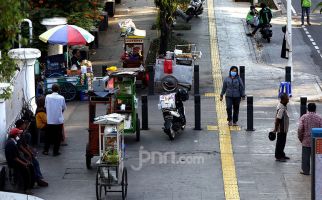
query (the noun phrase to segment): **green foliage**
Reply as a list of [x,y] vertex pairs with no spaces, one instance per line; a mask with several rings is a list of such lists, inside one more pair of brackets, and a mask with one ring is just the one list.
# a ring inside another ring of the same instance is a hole
[[[20,0],[9,0],[3,1],[0,1],[0,8],[1,12],[0,19],[0,50],[2,53],[2,57],[0,61],[0,82],[10,82],[13,76],[16,69],[16,65],[14,61],[8,57],[7,52],[13,47],[13,43],[17,41],[17,35],[20,31],[20,25],[21,21],[24,17],[24,13],[22,10],[22,5]],[[10,98],[11,92],[12,92],[10,87],[2,90],[0,95],[0,99],[6,99]]]
[[96,22],[96,21],[86,16],[89,14],[85,13],[85,14],[82,12],[75,12],[71,14],[70,14],[67,19],[68,19],[68,23],[71,24],[84,28],[84,29],[89,31],[89,30],[93,29],[94,26],[95,28]]

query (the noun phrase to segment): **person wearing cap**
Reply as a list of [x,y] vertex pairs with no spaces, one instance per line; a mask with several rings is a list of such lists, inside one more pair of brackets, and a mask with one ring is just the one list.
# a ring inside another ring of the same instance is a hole
[[35,156],[35,154],[33,150],[28,144],[26,141],[24,134],[25,124],[23,120],[19,119],[16,123],[16,128],[13,128],[10,133],[10,134],[14,134],[15,136],[18,148],[23,154],[25,159],[32,163],[34,172],[34,177],[38,185],[39,186],[44,187],[48,186],[48,183],[47,182],[43,180],[43,176],[40,169],[40,165],[38,161]]
[[32,170],[30,169],[31,163],[27,160],[21,156],[17,143],[18,139],[19,141],[19,135],[24,131],[17,129],[19,128],[15,128],[11,130],[5,145],[5,155],[7,163],[9,167],[14,169],[15,175],[18,176],[18,175],[22,177],[23,191],[24,193],[28,194],[32,194],[33,193],[29,190],[31,189],[32,176],[31,174]]
[[226,104],[227,117],[228,125],[231,126],[237,126],[239,111],[239,107],[241,99],[245,100],[245,90],[244,85],[241,79],[238,74],[238,69],[236,66],[232,66],[229,71],[229,76],[224,79],[222,90],[220,96],[220,101],[224,100],[223,99],[223,95],[225,94]]
[[57,156],[61,154],[60,153],[59,150],[63,135],[63,128],[64,118],[63,113],[66,109],[67,107],[66,106],[65,99],[62,95],[58,94],[59,90],[59,86],[57,84],[53,84],[52,87],[52,91],[53,93],[46,96],[45,101],[45,105],[47,116],[47,130],[46,134],[45,145],[43,153],[44,155],[48,155],[49,147],[50,149],[50,144],[53,143],[53,156]]

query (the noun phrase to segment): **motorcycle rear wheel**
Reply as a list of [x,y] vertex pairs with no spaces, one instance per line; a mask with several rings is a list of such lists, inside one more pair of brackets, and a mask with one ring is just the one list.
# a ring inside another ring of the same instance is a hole
[[170,130],[170,133],[168,135],[170,140],[174,140],[176,132],[175,134],[175,131],[171,130]]

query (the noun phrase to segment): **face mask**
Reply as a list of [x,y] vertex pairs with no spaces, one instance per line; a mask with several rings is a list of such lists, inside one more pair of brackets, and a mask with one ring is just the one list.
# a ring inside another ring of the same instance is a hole
[[17,135],[15,139],[17,141],[19,141],[20,139]]
[[233,78],[234,77],[237,75],[237,72],[231,71],[230,74]]

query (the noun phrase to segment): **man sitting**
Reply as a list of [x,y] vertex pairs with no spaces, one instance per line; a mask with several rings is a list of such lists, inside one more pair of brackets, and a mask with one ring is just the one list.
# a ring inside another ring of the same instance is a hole
[[255,27],[258,26],[259,21],[258,18],[258,12],[255,7],[256,6],[251,5],[253,6],[250,6],[250,9],[246,17],[246,21],[247,25],[251,25],[251,27]]
[[14,128],[10,131],[10,135],[15,135],[15,138],[18,137],[18,140],[16,140],[18,149],[23,155],[25,159],[33,165],[34,175],[36,177],[34,177],[38,185],[39,186],[43,187],[47,187],[48,183],[43,180],[43,177],[40,168],[38,160],[36,159],[34,150],[28,145],[26,138],[26,133],[28,132],[25,132],[26,127],[26,123],[21,119],[20,119],[14,124],[16,124],[16,128]]
[[256,26],[252,33],[248,33],[247,36],[254,36],[259,28],[262,28],[266,26],[264,25],[269,25],[272,18],[272,13],[270,9],[270,8],[264,3],[259,4],[261,5],[261,10],[259,12],[259,22],[258,26]]
[[[14,171],[15,176],[22,176],[23,192],[27,194],[32,194],[29,189],[32,188],[32,178],[31,171],[32,173],[31,167],[31,163],[22,157],[20,153],[17,144],[18,139],[19,141],[19,137],[17,137],[18,133],[19,132],[23,132],[16,129],[17,131],[13,132],[15,133],[10,133],[7,141],[5,145],[5,154],[7,162],[9,167],[13,169]],[[17,177],[15,178],[19,178],[21,177]]]

